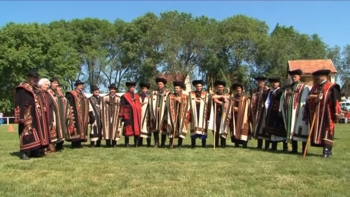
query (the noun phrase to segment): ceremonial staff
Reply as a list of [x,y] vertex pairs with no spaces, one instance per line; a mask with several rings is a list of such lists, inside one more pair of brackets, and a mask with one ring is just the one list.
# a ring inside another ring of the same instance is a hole
[[308,150],[308,148],[310,144],[311,137],[313,132],[316,120],[317,115],[316,117],[317,112],[319,112],[318,108],[319,104],[319,102],[322,98],[322,96],[321,92],[319,93],[317,94],[319,95],[310,95],[308,99],[308,101],[313,100],[315,100],[316,107],[315,107],[316,109],[313,115],[312,122],[312,123],[309,134],[306,146],[305,147],[303,155],[303,158],[305,158]]

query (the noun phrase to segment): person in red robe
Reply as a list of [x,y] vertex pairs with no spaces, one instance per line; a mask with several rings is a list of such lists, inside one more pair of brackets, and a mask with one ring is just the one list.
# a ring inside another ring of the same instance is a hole
[[125,146],[129,148],[129,138],[130,136],[134,136],[134,144],[136,148],[138,145],[138,139],[140,135],[141,131],[140,124],[141,126],[141,105],[140,98],[138,94],[134,93],[135,89],[136,82],[126,82],[126,87],[127,85],[128,91],[121,98],[121,107],[119,115],[124,123],[123,134],[125,137]]
[[311,136],[311,146],[319,147],[323,147],[323,157],[327,158],[332,155],[332,149],[334,141],[335,124],[339,120],[340,116],[340,87],[338,84],[328,81],[328,76],[331,70],[325,69],[321,69],[313,73],[315,85],[312,88],[310,93],[306,104],[304,116],[304,120],[307,120],[313,129],[310,132]]

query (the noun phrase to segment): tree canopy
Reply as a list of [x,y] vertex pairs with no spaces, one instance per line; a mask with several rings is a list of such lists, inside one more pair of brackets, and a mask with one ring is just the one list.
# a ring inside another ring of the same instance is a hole
[[174,80],[185,80],[187,76],[196,79],[203,79],[209,89],[216,79],[223,79],[230,83],[236,81],[243,82],[248,90],[252,87],[250,82],[253,76],[263,73],[267,76],[284,76],[288,60],[305,59],[332,59],[339,72],[338,78],[343,81],[347,79],[350,73],[350,45],[344,47],[334,46],[329,46],[316,34],[311,35],[300,33],[292,27],[284,26],[277,24],[272,30],[264,21],[243,15],[236,15],[220,21],[204,16],[196,17],[189,13],[182,13],[175,11],[163,12],[158,16],[152,13],[148,13],[129,22],[118,19],[112,22],[95,18],[76,19],[69,21],[62,20],[44,24],[33,23],[29,24],[23,24],[9,23],[0,29],[0,105],[1,111],[11,111],[13,107],[13,97],[14,89],[19,83],[24,81],[26,72],[35,67],[43,77],[55,77],[59,79],[64,89],[69,90],[73,88],[74,81],[78,79],[85,81],[88,93],[92,84],[105,87],[114,82],[120,89],[124,89],[124,82],[129,80],[138,81],[148,81],[152,84],[157,76],[165,73]]

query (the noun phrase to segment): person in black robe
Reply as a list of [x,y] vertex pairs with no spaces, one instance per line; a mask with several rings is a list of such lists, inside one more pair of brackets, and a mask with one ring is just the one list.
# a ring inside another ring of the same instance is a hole
[[48,131],[45,131],[42,125],[41,118],[41,114],[43,111],[43,106],[40,106],[40,104],[35,93],[36,89],[36,84],[40,77],[36,70],[32,70],[27,73],[27,80],[16,87],[15,92],[15,120],[14,122],[18,124],[18,129],[20,144],[20,158],[24,160],[29,160],[29,154],[32,156],[44,156],[43,149],[49,145],[49,138]]
[[280,79],[278,78],[268,78],[268,80],[271,86],[271,90],[268,94],[267,99],[265,103],[266,109],[267,110],[266,121],[265,127],[266,133],[270,135],[271,149],[269,150],[276,151],[277,149],[278,142],[283,142],[283,151],[286,152],[288,151],[288,146],[286,140],[287,133],[284,124],[283,118],[280,111],[280,99],[284,90],[285,89],[280,87]]

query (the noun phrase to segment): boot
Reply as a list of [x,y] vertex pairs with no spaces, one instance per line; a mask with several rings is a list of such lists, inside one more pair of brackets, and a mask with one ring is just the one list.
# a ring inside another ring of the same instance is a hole
[[63,149],[63,145],[64,141],[63,141],[61,142],[60,142],[56,144],[56,149],[55,147],[56,151],[57,151],[61,152]]
[[298,152],[298,141],[292,140],[292,151],[289,153],[293,154],[297,154]]
[[162,134],[161,137],[161,147],[164,147],[166,142],[166,135]]
[[273,151],[277,151],[277,142],[271,142],[272,146],[271,144],[271,149],[269,150]]
[[129,137],[126,137],[125,135],[125,147],[129,147]]
[[324,147],[323,150],[323,158],[327,158],[330,157],[331,151],[330,153],[330,148],[328,147]]
[[77,144],[77,148],[82,148],[81,141],[78,141]]
[[138,142],[137,142],[139,147],[142,147],[143,145],[143,139],[144,138],[140,137],[138,138]]
[[287,142],[283,142],[283,152],[288,152],[288,143]]
[[106,140],[106,147],[111,147],[111,140]]
[[202,147],[205,148],[206,146],[206,139],[202,139]]
[[236,148],[240,147],[239,146],[239,142],[235,141],[237,142],[234,142]]
[[27,155],[26,153],[21,151],[20,154],[20,159],[23,160],[29,160],[30,159]]
[[147,147],[150,147],[151,145],[151,138],[147,138]]
[[140,136],[134,136],[134,145],[135,147],[139,147],[138,141],[139,137]]
[[248,141],[245,141],[241,144],[243,144],[243,148],[247,148],[247,145]]
[[195,148],[196,144],[196,138],[191,138],[191,148]]
[[95,147],[95,142],[93,141],[90,142],[90,147]]
[[115,146],[116,148],[117,142],[116,140],[112,140],[112,145],[113,149]]
[[258,139],[257,142],[257,147],[258,149],[262,149],[263,144],[263,140],[262,139]]
[[225,148],[226,146],[226,139],[222,137],[220,137],[220,143],[222,148]]
[[302,142],[302,151],[303,155],[306,148],[306,143],[308,142]]
[[159,146],[159,133],[158,132],[154,132],[153,134],[155,143],[155,146],[153,147],[158,148]]
[[332,153],[332,147],[329,147],[329,154],[331,157]]
[[267,152],[269,150],[270,142],[269,140],[265,140],[265,148],[264,148]]
[[101,145],[101,140],[97,140],[96,143],[96,147],[100,147]]
[[179,137],[178,140],[178,147],[181,148],[182,146],[183,138]]

